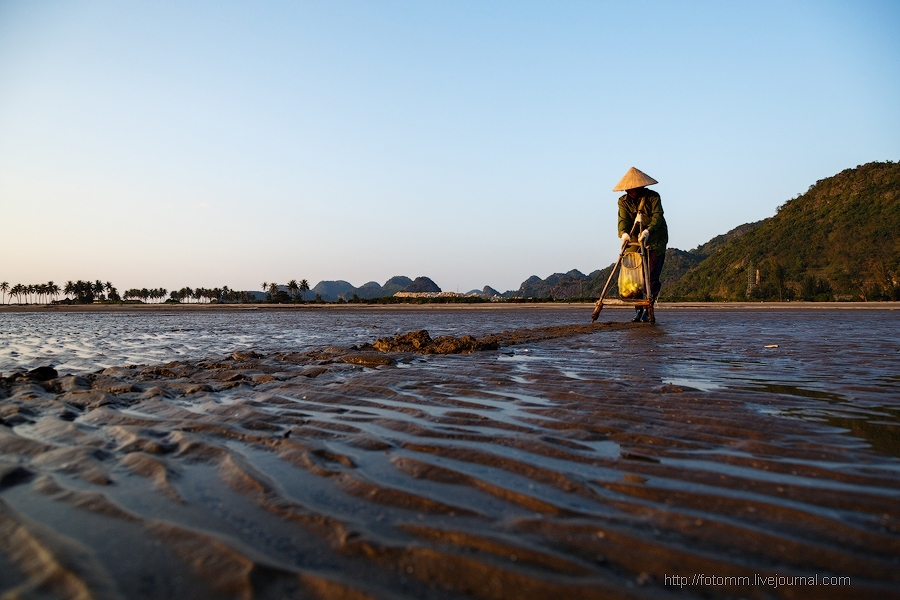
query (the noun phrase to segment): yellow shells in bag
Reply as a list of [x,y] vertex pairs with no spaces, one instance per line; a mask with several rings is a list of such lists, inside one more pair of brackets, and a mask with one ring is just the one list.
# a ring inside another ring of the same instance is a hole
[[626,252],[623,257],[622,263],[619,275],[618,284],[620,298],[637,298],[641,296],[643,291],[643,267],[640,254],[636,252]]

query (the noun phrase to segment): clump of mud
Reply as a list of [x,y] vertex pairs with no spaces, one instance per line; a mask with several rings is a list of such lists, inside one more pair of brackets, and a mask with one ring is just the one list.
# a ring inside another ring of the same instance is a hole
[[425,354],[469,354],[477,351],[496,350],[500,347],[556,338],[592,333],[602,328],[611,328],[611,323],[605,324],[583,324],[555,326],[507,331],[479,336],[465,335],[460,337],[448,336],[431,337],[427,329],[397,335],[392,338],[388,337],[380,338],[371,344],[364,344],[359,350],[375,350],[386,353],[401,352]]
[[432,338],[426,329],[413,332],[400,334],[392,338],[388,337],[377,339],[370,347],[381,352],[408,352],[426,354],[468,354],[476,351],[489,350],[495,350],[499,348],[499,343],[495,340],[480,340],[470,335],[465,335],[461,337],[443,336]]

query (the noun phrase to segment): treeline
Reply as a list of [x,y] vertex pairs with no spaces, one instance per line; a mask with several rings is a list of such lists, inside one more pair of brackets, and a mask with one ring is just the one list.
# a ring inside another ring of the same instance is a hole
[[59,286],[55,284],[51,281],[45,284],[28,285],[16,284],[12,286],[7,282],[3,281],[0,285],[0,292],[2,292],[3,303],[7,303],[7,297],[8,295],[10,303],[13,297],[17,298],[17,303],[22,303],[23,298],[27,304],[31,298],[31,302],[35,302],[42,298],[54,298],[58,297],[60,290]]
[[[305,278],[299,281],[291,279],[284,287],[288,290],[281,290],[282,285],[272,282],[262,282],[262,289],[266,295],[266,300],[277,303],[290,302],[303,302],[304,294],[311,289],[308,282]],[[315,302],[323,302],[321,296],[317,294]]]
[[[77,280],[68,282],[62,287],[51,281],[40,284],[18,284],[11,285],[5,281],[0,283],[0,304],[77,304],[138,302],[143,303],[250,303],[261,301],[255,292],[232,290],[227,286],[211,288],[199,287],[195,288],[187,287],[170,291],[164,288],[132,288],[121,294],[111,282]],[[293,293],[289,296],[275,283],[265,285],[269,290],[265,297],[266,302],[302,302],[302,293],[310,289],[305,279],[298,283],[293,279],[287,286]]]
[[59,301],[59,297],[61,293],[65,295],[67,301],[81,303],[91,303],[97,300],[122,301],[113,283],[97,280],[93,282],[79,280],[74,282],[68,281],[63,288],[51,281],[40,284],[16,284],[11,286],[7,281],[0,282],[0,298],[4,304],[10,304],[15,297],[17,304],[47,304]]
[[124,292],[123,297],[125,301],[139,301],[146,302],[150,301],[161,302],[165,297],[166,299],[167,290],[163,288],[150,289],[146,288],[136,289],[138,288],[133,288]]
[[[210,288],[198,287],[193,289],[189,287],[184,287],[178,290],[174,290],[169,293],[169,297],[165,302],[172,303],[187,303],[192,301],[198,303],[242,303],[257,302],[256,296],[252,292],[232,290],[227,285],[222,287]],[[162,296],[165,296],[165,290],[162,290]]]

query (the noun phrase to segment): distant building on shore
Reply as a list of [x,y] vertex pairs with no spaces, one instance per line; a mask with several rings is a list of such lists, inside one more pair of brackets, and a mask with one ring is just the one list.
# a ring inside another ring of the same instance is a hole
[[399,291],[394,294],[393,297],[400,298],[439,298],[462,297],[467,297],[478,296],[478,294],[461,294],[454,292],[413,292]]

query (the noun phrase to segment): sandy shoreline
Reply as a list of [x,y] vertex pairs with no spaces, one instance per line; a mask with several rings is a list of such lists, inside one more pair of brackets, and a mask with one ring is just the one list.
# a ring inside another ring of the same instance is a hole
[[[659,384],[657,362],[634,362],[653,348],[651,326],[625,322],[494,333],[500,349],[450,357],[344,348],[262,354],[249,351],[209,359],[112,368],[81,376],[56,376],[47,370],[0,379],[0,595],[112,598],[667,598],[671,597],[762,598],[900,598],[900,461],[823,422],[776,417],[792,411],[819,410],[822,399],[749,388],[700,390],[683,384]],[[588,357],[605,344],[623,347],[624,376],[583,363],[551,360],[562,352]],[[744,585],[756,576],[849,577],[843,585]],[[732,579],[680,588],[666,577],[695,573]]]
[[[284,304],[121,304],[57,305],[0,305],[0,313],[43,312],[131,312],[160,311],[245,311],[250,310],[273,311],[306,311],[310,310],[349,311],[365,310],[378,311],[467,310],[471,311],[492,310],[567,310],[583,306],[590,314],[594,303],[575,303],[561,302],[557,303],[414,304],[300,304],[296,305]],[[705,302],[688,302],[674,303],[660,302],[657,306],[657,311],[694,309],[741,310],[900,310],[900,302],[731,302],[727,303]],[[604,304],[604,309],[630,309],[631,305],[621,304],[613,301]]]

